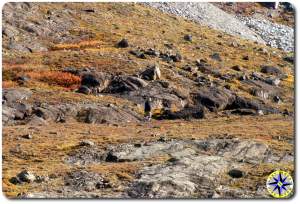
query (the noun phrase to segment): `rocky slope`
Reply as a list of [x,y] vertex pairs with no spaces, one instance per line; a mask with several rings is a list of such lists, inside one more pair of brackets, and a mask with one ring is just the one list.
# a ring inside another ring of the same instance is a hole
[[[294,83],[293,56],[286,52],[221,32],[177,16],[167,14],[143,4],[114,3],[6,3],[3,10],[3,94],[2,98],[3,150],[3,190],[8,197],[97,198],[264,198],[271,196],[266,192],[265,179],[270,173],[279,168],[294,173],[294,139],[293,130],[294,108]],[[144,103],[151,96],[153,118],[150,122],[144,118]]]

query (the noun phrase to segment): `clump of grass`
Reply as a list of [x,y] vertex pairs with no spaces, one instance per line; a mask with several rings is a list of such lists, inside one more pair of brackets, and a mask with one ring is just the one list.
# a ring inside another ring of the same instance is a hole
[[54,50],[78,50],[86,48],[94,47],[99,48],[100,46],[100,42],[95,40],[89,40],[85,41],[82,41],[78,43],[72,43],[66,44],[68,43],[61,44],[57,44],[52,46],[51,49]]
[[42,82],[52,85],[60,86],[68,88],[73,88],[79,86],[80,82],[81,82],[81,78],[77,76],[70,73],[67,73],[59,71],[41,71],[39,72],[28,72],[25,74],[31,78],[31,79],[35,79]]

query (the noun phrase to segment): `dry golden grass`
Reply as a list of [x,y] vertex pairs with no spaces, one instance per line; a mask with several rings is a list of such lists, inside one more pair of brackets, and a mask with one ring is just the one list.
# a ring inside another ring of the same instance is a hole
[[70,44],[57,44],[55,45],[50,49],[55,50],[79,50],[89,48],[100,48],[103,43],[99,42],[101,41],[94,40],[90,40],[92,41],[82,41],[76,44],[72,43],[74,44],[68,43]]
[[[10,196],[14,196],[19,193],[27,191],[28,185],[22,186],[17,186],[8,182],[9,178],[16,175],[23,168],[31,170],[37,174],[43,175],[58,174],[63,175],[70,170],[70,165],[63,162],[68,153],[78,147],[79,142],[88,136],[90,140],[96,143],[100,148],[104,148],[110,145],[130,142],[135,143],[150,141],[155,141],[162,135],[176,139],[198,139],[210,137],[217,137],[225,134],[232,135],[238,138],[256,140],[268,144],[273,151],[284,151],[289,152],[293,151],[293,146],[285,141],[280,141],[272,138],[286,135],[286,137],[293,138],[293,120],[279,115],[270,115],[259,117],[248,116],[242,117],[214,118],[201,120],[183,121],[153,121],[153,123],[139,124],[132,123],[122,126],[98,125],[70,122],[63,124],[51,123],[45,126],[32,128],[31,126],[25,125],[6,127],[3,128],[3,154],[5,158],[3,162],[3,173],[4,193]],[[134,173],[146,163],[154,163],[167,161],[167,157],[153,158],[149,161],[106,164],[92,164],[88,166],[89,170],[106,175],[115,183],[121,182],[119,180],[130,180]],[[13,156],[9,151],[15,148],[17,144],[21,145],[22,152]],[[33,133],[33,140],[17,139],[22,135],[27,133]],[[30,186],[31,190],[37,190],[39,186]],[[61,183],[55,183],[53,187],[61,185]],[[25,160],[21,158],[28,158]]]
[[[281,59],[286,53],[276,49],[266,48],[269,54],[262,54],[256,50],[263,46],[225,34],[177,17],[171,16],[137,4],[99,4],[95,3],[53,4],[46,3],[40,5],[40,11],[46,14],[48,10],[63,9],[67,8],[75,10],[82,15],[74,16],[76,23],[72,33],[77,36],[81,29],[93,33],[95,37],[87,40],[79,38],[74,42],[66,42],[62,44],[49,43],[52,47],[49,52],[31,53],[27,54],[8,51],[3,54],[3,87],[20,86],[14,82],[18,76],[29,74],[33,79],[23,86],[33,89],[33,94],[29,102],[45,102],[50,104],[65,103],[91,103],[104,104],[111,103],[121,107],[128,106],[139,112],[140,108],[130,101],[110,95],[99,97],[71,92],[81,81],[78,77],[60,72],[64,67],[74,67],[79,69],[85,67],[93,67],[97,70],[110,73],[122,72],[128,74],[135,74],[148,65],[157,62],[161,67],[163,78],[171,81],[179,88],[186,85],[172,74],[172,70],[181,70],[184,65],[193,63],[198,59],[205,59],[214,69],[218,69],[222,73],[235,73],[229,68],[237,64],[247,73],[254,71],[259,71],[260,66],[266,64],[276,66],[282,64],[281,68],[290,76],[280,85],[285,93],[285,108],[293,109],[294,74],[292,70],[292,65]],[[71,166],[63,162],[69,152],[77,148],[80,141],[87,138],[103,148],[109,145],[130,142],[137,142],[155,141],[162,135],[176,139],[199,139],[214,136],[229,134],[244,139],[259,140],[267,144],[276,151],[293,151],[293,146],[285,141],[280,141],[273,138],[284,135],[289,138],[294,138],[294,121],[289,117],[284,117],[280,115],[268,115],[259,117],[247,116],[240,117],[236,116],[215,118],[214,116],[202,120],[182,121],[153,121],[152,123],[119,125],[120,126],[85,124],[71,120],[64,124],[51,123],[45,126],[32,127],[28,125],[12,126],[3,127],[3,180],[4,194],[10,197],[14,197],[20,193],[34,190],[38,191],[40,186],[28,185],[19,186],[11,184],[8,180],[25,168],[42,175],[57,174],[62,178],[64,174],[70,170]],[[167,158],[154,158],[154,161],[132,162],[118,164],[94,164],[87,166],[89,170],[108,175],[112,182],[130,181],[136,172],[146,163],[164,162]],[[139,59],[129,54],[129,51],[138,47],[145,48],[154,48],[164,52],[168,50],[164,44],[174,44],[174,52],[179,51],[185,59],[181,62],[169,64],[156,58]],[[246,86],[235,79],[230,84],[233,90],[246,97],[251,97]],[[116,43],[123,38],[128,38],[131,47],[122,49],[116,48]],[[220,53],[223,62],[217,62],[208,57],[215,52]],[[97,14],[89,14],[80,12],[85,7],[91,7],[97,10]],[[33,133],[33,140],[23,140],[18,137],[27,133]],[[187,42],[182,39],[185,34],[193,34],[193,42]],[[49,184],[53,188],[62,186],[62,179]],[[19,144],[22,151],[16,154],[10,152]],[[229,44],[234,41],[240,44],[239,48],[234,48]],[[249,55],[249,61],[241,60],[244,55]]]

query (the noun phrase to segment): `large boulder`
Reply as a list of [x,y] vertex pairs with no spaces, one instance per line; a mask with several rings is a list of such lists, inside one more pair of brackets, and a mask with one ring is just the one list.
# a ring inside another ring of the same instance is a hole
[[3,124],[6,125],[13,124],[18,120],[22,120],[29,116],[32,111],[32,107],[29,103],[28,105],[27,99],[29,99],[32,94],[31,90],[25,89],[3,89],[2,102],[3,106],[2,107]]
[[127,39],[123,39],[117,43],[117,47],[121,48],[125,48],[129,47],[129,44]]
[[30,90],[26,89],[19,89],[11,88],[9,89],[3,89],[2,97],[4,104],[11,105],[13,105],[15,103],[19,103],[23,101],[26,101],[32,94],[32,92]]
[[183,110],[172,112],[174,111],[168,110],[164,111],[158,118],[159,119],[167,119],[171,120],[178,119],[183,119],[187,120],[195,118],[196,119],[200,119],[204,118],[205,114],[204,108],[200,106],[201,107],[188,107],[181,109]]
[[97,76],[93,74],[85,74],[82,76],[81,83],[81,84],[89,87],[95,87],[100,86],[100,82],[97,78]]
[[180,110],[187,105],[189,98],[189,91],[183,88],[181,89],[176,88],[176,86],[172,85],[172,84],[165,81],[160,80],[157,80],[149,82],[147,86],[131,92],[127,95],[124,95],[127,99],[132,101],[138,104],[140,104],[144,105],[145,99],[150,97],[153,99],[153,103],[152,110],[155,110],[160,111],[163,109],[169,109],[176,110],[176,111]]
[[161,73],[160,69],[158,65],[153,65],[155,66],[150,66],[140,74],[141,78],[147,80],[154,80],[161,79]]
[[226,107],[234,101],[235,97],[230,91],[224,88],[223,89],[219,89],[215,87],[203,87],[202,89],[197,92],[194,96],[194,102],[208,108],[211,111],[217,111],[225,109]]
[[134,91],[147,86],[147,82],[142,79],[132,76],[115,76],[108,85],[104,92],[113,93],[122,93],[127,92]]
[[257,100],[236,96],[236,97],[233,102],[226,107],[227,110],[242,109],[251,109],[256,111],[260,111],[264,114],[273,114],[280,113],[280,111],[275,108],[266,105]]
[[107,87],[110,82],[111,76],[102,72],[96,72],[92,71],[94,72],[83,72],[81,78],[81,85],[89,88],[95,90],[93,89],[97,89],[97,92],[101,92],[102,91]]
[[279,68],[271,66],[262,66],[261,68],[261,72],[263,73],[275,75],[279,75],[283,73],[282,72]]

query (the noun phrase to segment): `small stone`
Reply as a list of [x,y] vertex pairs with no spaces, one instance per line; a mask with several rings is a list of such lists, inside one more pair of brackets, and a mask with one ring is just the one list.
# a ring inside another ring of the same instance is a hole
[[180,53],[176,53],[175,55],[171,55],[170,58],[175,62],[180,62],[182,59],[182,57]]
[[233,178],[240,178],[244,176],[244,172],[240,170],[236,169],[233,169],[229,171],[228,174],[230,176]]
[[25,182],[26,182],[30,183],[35,181],[36,179],[35,175],[29,171],[25,170],[24,170],[18,174],[17,177],[18,177],[20,181]]
[[45,176],[36,176],[35,182],[36,181],[38,183],[46,182],[49,181],[49,177]]
[[82,85],[82,87],[81,85],[77,91],[78,93],[82,93],[87,95],[91,93],[91,89],[90,89],[86,86]]
[[257,113],[257,115],[261,116],[265,114],[264,113],[262,110],[258,110]]
[[26,134],[21,136],[23,137],[21,138],[28,139],[32,139],[34,137],[30,134]]
[[223,87],[229,90],[231,89],[231,85],[229,84],[227,84]]
[[85,12],[90,13],[94,13],[96,11],[92,8],[87,8],[82,10]]
[[282,59],[292,64],[294,64],[294,57],[292,56],[287,56]]
[[191,73],[195,73],[199,70],[198,69],[197,67],[193,67],[193,66],[188,65],[184,67],[185,70],[191,72]]
[[168,162],[174,163],[178,161],[179,161],[179,159],[175,157],[170,157],[172,158],[168,159]]
[[127,39],[122,39],[119,43],[118,41],[117,47],[121,48],[125,48],[129,47],[129,44]]
[[236,42],[234,41],[230,43],[230,46],[236,48],[240,45]]
[[21,182],[20,179],[17,177],[13,177],[9,179],[9,182],[15,185],[20,184],[22,184],[22,180]]
[[280,79],[276,78],[268,78],[264,81],[267,83],[271,85],[278,86],[279,86],[280,82],[281,82]]
[[143,146],[142,145],[141,143],[140,143],[133,144],[135,145],[133,146],[138,148]]
[[274,102],[279,104],[281,101],[280,97],[278,96],[274,96],[273,99]]
[[234,65],[236,66],[233,66],[230,68],[236,71],[241,71],[241,67],[238,65]]
[[212,53],[214,54],[210,55],[211,58],[218,61],[222,61],[221,57],[220,57],[219,53]]
[[261,53],[267,54],[268,52],[269,51],[265,48],[259,48],[258,51],[263,52]]
[[112,154],[114,153],[111,151],[109,151],[106,157],[105,161],[108,162],[117,162],[118,161],[118,157]]
[[88,140],[84,140],[80,142],[79,145],[82,146],[94,146],[95,145],[94,142]]
[[261,80],[262,78],[261,74],[257,73],[258,72],[253,72],[251,75],[251,77],[255,80]]
[[192,40],[192,35],[189,34],[184,36],[184,40],[191,42]]
[[25,76],[21,76],[16,79],[20,82],[25,82],[29,81],[29,77]]
[[240,81],[244,81],[248,79],[247,75],[243,74],[243,75],[239,77],[239,79]]
[[139,58],[144,59],[146,59],[146,57],[144,53],[138,50],[133,50],[129,51],[129,53],[134,55]]
[[156,57],[160,55],[160,52],[155,50],[156,49],[150,48],[144,52],[146,55],[156,56]]
[[166,142],[167,140],[167,138],[163,136],[162,136],[156,141],[161,142]]
[[243,56],[243,58],[241,59],[248,61],[249,60],[249,56]]

